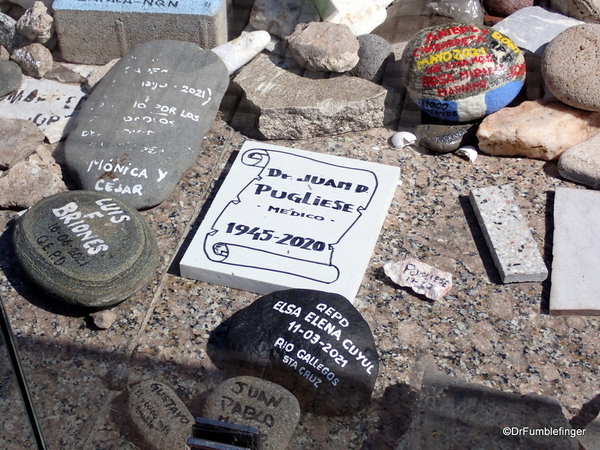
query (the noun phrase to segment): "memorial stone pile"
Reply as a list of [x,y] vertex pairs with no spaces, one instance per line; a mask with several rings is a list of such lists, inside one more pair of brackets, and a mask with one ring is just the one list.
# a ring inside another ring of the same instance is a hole
[[71,191],[50,196],[36,204],[19,219],[14,230],[14,244],[16,256],[25,273],[38,285],[51,295],[70,303],[91,307],[105,307],[118,303],[143,287],[154,274],[158,263],[158,249],[156,240],[144,218],[137,211],[120,200],[108,195],[87,191]]
[[203,417],[254,427],[260,431],[260,445],[263,450],[272,450],[285,449],[298,423],[300,416],[300,407],[296,398],[288,391],[275,383],[255,377],[243,376],[229,379],[220,384],[207,398],[203,411]]
[[368,324],[348,300],[341,295],[312,290],[292,289],[272,293],[260,298],[247,308],[239,311],[232,316],[227,333],[226,342],[231,369],[239,375],[250,375],[257,374],[286,388],[297,397],[302,407],[314,413],[336,415],[350,415],[365,407],[369,402],[378,372],[379,360],[373,337]]
[[413,101],[424,111],[434,117],[446,120],[462,122],[479,119],[500,109],[509,104],[517,95],[523,86],[526,71],[523,53],[511,40],[492,28],[458,23],[452,23],[423,29],[414,35],[405,48],[402,58],[402,77],[408,93]]
[[65,158],[69,170],[81,188],[116,196],[138,209],[156,206],[168,197],[181,177],[196,160],[204,135],[212,124],[229,80],[227,68],[217,55],[188,42],[172,41],[152,41],[138,46],[123,58],[106,74],[82,108],[75,128],[66,141]]

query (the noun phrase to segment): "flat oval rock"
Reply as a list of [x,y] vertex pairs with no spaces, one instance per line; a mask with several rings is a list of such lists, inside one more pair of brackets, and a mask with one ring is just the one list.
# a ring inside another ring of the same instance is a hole
[[16,223],[13,238],[16,255],[22,268],[33,281],[50,294],[67,302],[88,307],[106,307],[122,301],[144,286],[155,273],[158,263],[158,249],[156,240],[145,220],[138,211],[118,199],[104,194],[87,191],[73,191],[60,193],[43,199],[26,212]]
[[186,441],[191,435],[194,418],[185,405],[172,389],[164,384],[156,381],[146,381],[133,386],[130,390],[128,400],[129,417],[135,429],[148,445],[157,450],[179,450],[183,448]]
[[507,37],[492,28],[470,24],[452,23],[423,29],[413,36],[405,48],[402,58],[402,71],[403,81],[412,100],[424,111],[434,117],[447,120],[460,122],[479,119],[500,109],[509,104],[517,95],[523,86],[526,72],[523,52]]
[[233,315],[227,332],[226,343],[232,370],[239,375],[259,374],[264,378],[279,384],[292,392],[306,410],[317,414],[350,415],[365,407],[369,402],[378,372],[379,361],[373,337],[369,325],[349,301],[341,295],[312,290],[290,289],[271,293],[258,299],[251,305]]
[[75,129],[70,133],[65,146],[65,160],[69,170],[82,189],[102,192],[116,196],[138,209],[156,206],[169,196],[181,177],[196,160],[204,136],[212,124],[229,81],[228,69],[217,55],[192,43],[179,41],[151,41],[137,46],[112,67],[96,87],[79,112]]
[[261,447],[265,450],[286,449],[300,418],[300,407],[298,401],[292,393],[275,383],[255,377],[243,376],[228,379],[215,388],[206,399],[203,411],[203,417],[236,424],[250,426],[259,430]]

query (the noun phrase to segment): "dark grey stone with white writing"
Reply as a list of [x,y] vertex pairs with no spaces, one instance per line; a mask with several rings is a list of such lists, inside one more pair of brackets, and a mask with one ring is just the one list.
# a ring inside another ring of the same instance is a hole
[[373,337],[369,325],[349,301],[341,295],[312,290],[292,289],[272,293],[260,298],[251,305],[233,315],[227,333],[226,345],[233,372],[239,375],[260,374],[261,377],[282,385],[297,397],[302,407],[309,411],[320,414],[350,415],[366,406],[370,399],[378,372],[379,361]]
[[46,198],[35,205],[18,220],[15,226],[13,239],[16,255],[23,269],[32,280],[50,294],[70,303],[92,307],[105,307],[118,303],[143,287],[154,274],[158,264],[158,249],[156,240],[144,218],[133,208],[120,200],[106,194],[87,191],[74,191],[61,193]]
[[437,153],[448,153],[457,149],[462,146],[470,144],[476,141],[475,135],[479,124],[450,125],[434,124],[420,124],[415,129],[415,133],[417,137],[417,144]]
[[192,43],[179,41],[151,41],[137,46],[117,63],[103,78],[79,112],[76,125],[66,142],[65,157],[68,168],[82,189],[100,191],[116,196],[138,209],[156,206],[168,197],[182,176],[196,160],[204,136],[213,122],[229,81],[227,68],[217,55]]
[[0,98],[13,92],[19,88],[22,82],[23,77],[21,68],[13,61],[0,61]]
[[300,407],[298,401],[293,394],[279,385],[263,379],[247,376],[242,376],[228,379],[215,388],[207,398],[202,413],[203,417],[216,420],[254,427],[260,431],[261,449],[266,450],[286,449],[300,418]]
[[129,417],[135,429],[149,446],[157,450],[182,450],[186,441],[191,435],[191,430],[194,423],[194,418],[185,405],[172,389],[164,384],[156,381],[146,381],[130,387],[128,402]]

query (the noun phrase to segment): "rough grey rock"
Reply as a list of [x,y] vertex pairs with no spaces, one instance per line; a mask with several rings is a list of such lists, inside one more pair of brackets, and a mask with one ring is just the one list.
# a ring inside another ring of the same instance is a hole
[[300,407],[297,399],[289,391],[275,383],[259,378],[247,376],[241,376],[228,379],[215,388],[206,399],[202,413],[203,417],[236,424],[250,426],[259,430],[260,436],[261,448],[265,450],[286,449],[300,418]]
[[567,29],[560,34],[546,47],[542,59],[541,69],[544,80],[548,88],[556,98],[566,104],[576,108],[592,111],[600,111],[600,92],[598,88],[600,81],[600,74],[598,70],[600,63],[600,55],[598,51],[600,44],[600,24],[584,24]]
[[227,361],[234,375],[258,375],[283,386],[295,395],[303,408],[316,414],[350,415],[365,407],[369,403],[378,372],[379,360],[372,334],[368,324],[352,304],[342,295],[319,291],[303,289],[292,289],[273,292],[260,298],[246,308],[235,313],[231,318],[226,337]]
[[0,98],[1,98],[13,92],[18,89],[22,82],[23,75],[20,67],[15,63],[11,61],[6,61],[2,60],[0,63]]
[[346,25],[333,24],[328,22],[313,22],[297,25],[293,33],[285,38],[289,51],[297,62],[304,68],[315,71],[334,72],[342,73],[350,70],[356,66],[359,61],[359,42]]
[[394,57],[391,45],[383,38],[377,35],[370,34],[358,36],[359,48],[358,53],[359,61],[355,67],[350,71],[350,75],[362,78],[375,83],[380,84],[383,78],[387,63]]
[[600,2],[597,0],[550,0],[550,8],[566,15],[583,21],[587,23],[600,23]]
[[586,140],[600,131],[600,114],[573,108],[558,101],[551,102],[540,100],[523,102],[517,107],[505,108],[486,117],[480,124],[476,134],[479,141],[479,149],[488,154],[500,156],[525,156],[545,160],[555,160],[566,150],[574,145]]
[[45,145],[39,145],[34,153],[27,158],[17,162],[7,171],[0,175],[0,208],[27,208],[31,207],[44,198],[66,190],[62,177],[62,169],[55,161]]
[[179,41],[153,41],[139,45],[113,66],[96,87],[79,112],[76,125],[66,141],[65,158],[69,171],[82,189],[101,191],[118,197],[139,209],[156,206],[169,196],[181,177],[196,160],[204,136],[212,124],[229,81],[227,68],[217,55],[192,43]]
[[31,42],[26,38],[18,33],[17,34],[16,27],[17,21],[6,14],[0,12],[0,45],[4,46],[11,53],[14,49],[26,45]]
[[277,66],[267,55],[261,54],[252,62],[241,70],[233,81],[244,93],[241,107],[232,120],[232,125],[237,129],[254,137],[270,139],[301,139],[325,135],[335,135],[353,131],[359,131],[382,126],[399,118],[400,97],[396,92],[387,90],[373,83],[354,77],[339,77],[324,79],[311,79],[301,77]]
[[414,415],[408,431],[402,437],[395,450],[450,450],[459,448],[478,449],[519,450],[523,449],[540,450],[578,450],[577,440],[566,435],[534,434],[522,431],[523,427],[533,430],[547,428],[557,430],[561,427],[567,431],[570,427],[562,412],[560,404],[553,398],[534,395],[523,395],[507,393],[484,386],[468,383],[446,375],[426,370],[424,375],[417,407],[418,414]]
[[137,211],[120,200],[105,194],[87,191],[71,191],[57,194],[39,201],[20,218],[14,227],[13,240],[16,255],[23,270],[34,282],[50,295],[69,303],[96,308],[111,306],[122,301],[146,285],[158,266],[158,250],[156,239],[145,220]]
[[36,1],[32,7],[26,11],[24,15],[17,21],[16,28],[17,32],[31,40],[40,43],[45,43],[49,41],[54,31],[53,18],[47,11],[48,11],[47,7],[40,1]]
[[147,445],[156,450],[181,450],[185,445],[186,440],[191,436],[191,430],[194,423],[194,418],[185,405],[178,397],[173,390],[164,384],[156,381],[146,381],[131,387],[129,394],[128,403],[129,416],[134,427]]
[[35,152],[36,148],[44,141],[44,134],[31,121],[22,119],[7,119],[0,117],[0,169],[6,169]]
[[430,124],[420,124],[414,129],[417,136],[417,144],[437,153],[450,153],[462,146],[470,144],[476,141],[475,134],[477,130],[477,124],[452,125]]
[[52,69],[53,63],[52,52],[42,44],[38,43],[34,43],[15,50],[12,54],[11,59],[16,62],[27,75],[37,78],[42,78],[46,73]]
[[255,0],[250,15],[249,22],[254,28],[267,31],[271,34],[283,38],[292,33],[298,24],[320,21],[320,17],[318,12],[311,0]]
[[596,134],[590,138],[566,150],[560,157],[558,161],[558,168],[560,175],[572,181],[586,185],[596,189],[600,189],[600,134]]

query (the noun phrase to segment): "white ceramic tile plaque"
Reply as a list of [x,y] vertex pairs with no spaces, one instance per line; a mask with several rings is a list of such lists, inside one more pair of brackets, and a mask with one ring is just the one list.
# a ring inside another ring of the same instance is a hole
[[244,145],[179,265],[182,276],[265,294],[279,289],[304,288],[339,293],[352,301],[357,293],[399,179],[400,168],[249,141]]

